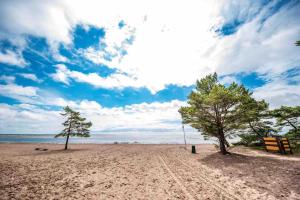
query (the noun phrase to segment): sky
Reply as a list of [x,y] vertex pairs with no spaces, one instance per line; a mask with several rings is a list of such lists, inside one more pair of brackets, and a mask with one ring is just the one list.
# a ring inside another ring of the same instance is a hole
[[300,48],[295,45],[296,40],[300,40],[300,1],[280,0],[253,0],[167,0],[161,1],[129,0],[125,1],[117,0],[104,1],[80,0],[1,0],[0,5],[0,134],[31,133],[56,133],[61,131],[63,119],[60,113],[63,107],[68,105],[93,122],[92,133],[100,133],[106,131],[177,131],[181,129],[181,122],[178,110],[181,106],[186,105],[187,95],[193,90],[196,80],[216,71],[222,84],[236,83],[243,84],[252,91],[255,99],[265,99],[272,109],[284,105],[292,106],[300,105]]

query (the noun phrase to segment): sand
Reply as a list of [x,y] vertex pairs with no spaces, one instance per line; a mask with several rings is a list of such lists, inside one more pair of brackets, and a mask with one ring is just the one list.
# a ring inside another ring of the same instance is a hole
[[[197,154],[190,154],[190,145],[186,151],[183,145],[142,145],[138,144],[128,145],[70,144],[70,150],[62,151],[63,145],[47,144],[0,144],[0,199],[139,199],[251,199],[300,199],[300,156],[283,156],[237,147],[230,150],[234,154],[230,156],[220,155],[213,145],[197,145]],[[46,148],[48,151],[35,150],[35,148]]]

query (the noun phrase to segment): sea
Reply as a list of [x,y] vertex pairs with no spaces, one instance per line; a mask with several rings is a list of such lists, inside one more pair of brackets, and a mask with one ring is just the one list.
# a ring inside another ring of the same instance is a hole
[[[111,132],[107,133],[103,132],[104,133],[97,133],[91,134],[91,136],[87,138],[75,137],[70,137],[69,142],[72,143],[82,144],[86,143],[107,144],[122,143],[126,143],[133,144],[131,143],[150,144],[185,144],[183,132]],[[0,143],[54,143],[61,144],[65,143],[65,138],[54,138],[55,134],[0,134]],[[210,140],[205,140],[202,135],[198,132],[186,132],[186,144],[211,144],[216,141]]]

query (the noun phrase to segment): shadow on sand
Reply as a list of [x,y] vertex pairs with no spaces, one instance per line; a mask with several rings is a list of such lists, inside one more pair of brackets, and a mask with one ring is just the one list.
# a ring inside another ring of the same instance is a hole
[[275,198],[281,198],[289,196],[293,191],[300,191],[300,162],[275,158],[270,158],[266,156],[262,157],[233,153],[229,155],[224,156],[219,153],[214,153],[209,155],[202,159],[200,159],[202,163],[210,168],[221,170],[224,175],[233,178],[246,180],[246,185],[256,189],[263,192],[282,191],[282,196],[278,196]]
[[[22,156],[29,156],[34,155],[38,156],[43,155],[49,155],[64,154],[68,154],[76,152],[84,151],[89,150],[85,148],[75,149],[66,149],[68,150],[61,149],[57,149],[41,148],[34,148],[32,152],[33,153],[28,153],[20,155]],[[46,149],[48,150],[45,150]]]

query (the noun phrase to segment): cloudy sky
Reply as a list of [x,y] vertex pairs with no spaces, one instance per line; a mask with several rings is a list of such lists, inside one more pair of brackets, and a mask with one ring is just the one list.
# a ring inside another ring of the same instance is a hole
[[259,1],[235,0],[170,0],[158,1],[130,0],[124,1],[112,0],[108,1],[72,0],[1,0],[0,6],[0,133],[55,133],[61,129],[62,118],[59,114],[63,106],[68,105],[77,110],[93,122],[92,132],[123,130],[143,130],[172,131],[180,129],[180,117],[177,111],[187,101],[186,97],[194,87],[195,80],[216,71],[224,84],[235,82],[242,83],[253,91],[253,95],[258,99],[267,99],[272,109],[281,105],[300,105],[300,47],[295,46],[295,42],[300,39],[300,2],[287,0],[277,1],[263,0]]

